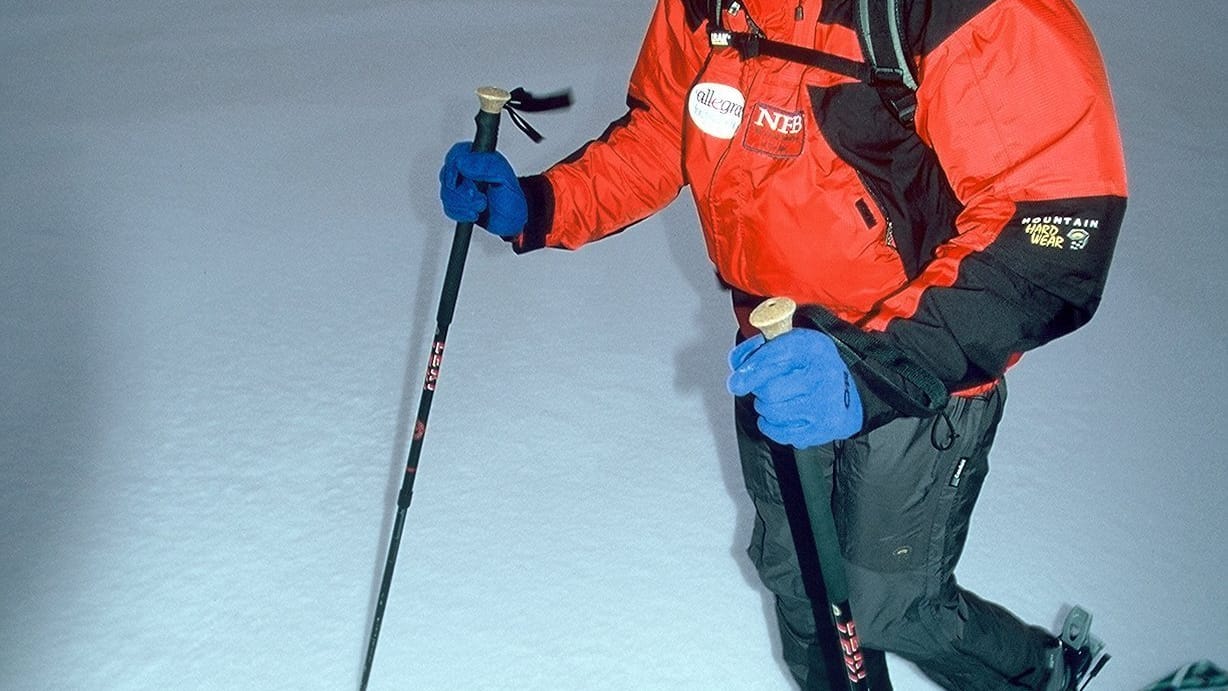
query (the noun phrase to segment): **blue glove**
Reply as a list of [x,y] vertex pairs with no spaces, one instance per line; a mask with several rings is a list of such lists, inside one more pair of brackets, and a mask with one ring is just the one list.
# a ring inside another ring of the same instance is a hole
[[[498,152],[479,153],[471,151],[470,143],[462,142],[453,146],[447,153],[440,174],[441,191],[440,195],[446,215],[456,222],[477,222],[484,211],[489,213],[481,224],[490,232],[507,239],[522,233],[528,217],[527,201],[508,159]],[[487,184],[485,191],[478,190],[478,182]]]
[[732,372],[727,383],[728,390],[736,396],[755,394],[755,410],[761,415],[757,425],[765,435],[779,443],[805,448],[851,437],[863,427],[863,409],[858,391],[847,366],[839,355],[833,339],[814,329],[796,328],[767,342],[762,335],[746,340],[731,351],[729,359]]

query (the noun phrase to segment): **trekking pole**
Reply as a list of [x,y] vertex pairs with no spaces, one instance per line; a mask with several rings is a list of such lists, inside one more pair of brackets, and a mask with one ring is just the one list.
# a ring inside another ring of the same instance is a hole
[[[831,510],[831,493],[818,460],[806,458],[806,449],[794,449],[798,477],[818,557],[820,576],[826,591],[830,625],[834,627],[841,649],[838,654],[842,659],[848,687],[852,691],[868,691],[868,684],[865,662],[849,603],[848,588],[834,516]],[[754,309],[748,320],[769,340],[790,331],[797,303],[788,298],[769,298]]]
[[[397,501],[397,509],[370,634],[360,688],[366,690],[369,679],[383,616],[390,588],[407,511],[412,499],[412,491],[434,393],[439,375],[448,330],[454,314],[461,279],[474,224],[470,222],[457,222],[437,314],[435,335],[431,349],[403,481]],[[477,90],[481,108],[476,117],[476,133],[472,148],[476,152],[495,151],[501,112],[512,96],[505,90],[492,87],[482,87]]]

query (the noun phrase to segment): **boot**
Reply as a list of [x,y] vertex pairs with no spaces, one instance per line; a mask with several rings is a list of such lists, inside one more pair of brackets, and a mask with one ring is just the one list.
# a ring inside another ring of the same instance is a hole
[[1043,691],[1082,691],[1110,659],[1110,655],[1104,652],[1104,642],[1090,634],[1092,615],[1081,607],[1075,606],[1069,612],[1064,622],[1061,634],[1048,654],[1049,680]]

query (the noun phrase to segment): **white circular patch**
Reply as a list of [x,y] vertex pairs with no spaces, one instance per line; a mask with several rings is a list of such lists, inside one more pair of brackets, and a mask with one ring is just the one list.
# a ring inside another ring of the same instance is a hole
[[741,122],[745,105],[745,98],[742,93],[732,86],[716,83],[699,83],[691,90],[688,101],[688,112],[691,119],[699,129],[709,135],[722,139],[732,139]]

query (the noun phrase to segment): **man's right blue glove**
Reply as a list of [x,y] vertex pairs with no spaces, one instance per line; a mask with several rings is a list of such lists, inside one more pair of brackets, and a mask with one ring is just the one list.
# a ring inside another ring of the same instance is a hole
[[808,328],[795,328],[771,340],[759,335],[742,342],[731,351],[729,359],[732,372],[727,382],[727,389],[736,396],[754,394],[759,428],[767,436],[779,443],[805,448],[851,437],[863,427],[863,409],[860,395],[847,365],[842,359],[832,338],[823,332]]
[[[480,224],[493,234],[506,238],[514,237],[523,231],[528,217],[527,202],[516,175],[507,159],[498,152],[479,153],[471,151],[470,143],[462,142],[453,146],[447,153],[440,174],[441,190],[440,195],[445,214],[456,222],[478,222],[484,211],[487,215]],[[485,190],[480,190],[477,183],[485,183]]]

